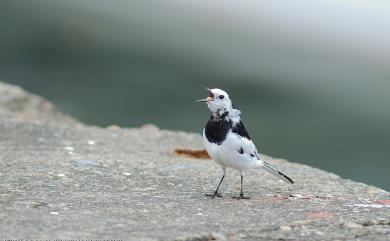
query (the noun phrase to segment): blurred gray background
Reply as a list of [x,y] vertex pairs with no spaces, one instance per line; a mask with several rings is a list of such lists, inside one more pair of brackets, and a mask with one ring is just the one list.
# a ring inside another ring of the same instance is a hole
[[390,7],[389,1],[309,0],[285,1],[278,0],[234,1],[167,0],[163,1],[131,0],[105,1],[101,0],[65,1],[41,0],[28,1],[2,0],[0,4],[0,80],[19,85],[52,101],[65,112],[88,124],[103,126],[114,124],[131,128],[150,122],[166,129],[201,132],[209,114],[206,106],[192,102],[206,95],[201,85],[226,89],[237,107],[243,110],[244,122],[261,152],[331,171],[344,177],[374,185],[390,190],[389,172],[390,166]]

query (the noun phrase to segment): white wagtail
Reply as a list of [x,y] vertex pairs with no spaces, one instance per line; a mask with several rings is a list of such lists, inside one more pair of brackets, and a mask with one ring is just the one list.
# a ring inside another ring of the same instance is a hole
[[208,89],[208,97],[204,99],[198,100],[195,102],[205,102],[210,110],[212,114],[203,131],[203,139],[206,150],[213,160],[219,164],[222,168],[222,177],[216,189],[213,194],[206,194],[206,196],[217,197],[222,197],[219,188],[226,174],[227,167],[239,170],[241,174],[241,190],[238,199],[244,199],[243,188],[243,180],[244,170],[251,168],[262,168],[281,179],[293,185],[294,181],[286,175],[278,170],[274,167],[261,159],[256,147],[252,141],[242,122],[240,117],[241,111],[234,107],[227,93],[220,89]]

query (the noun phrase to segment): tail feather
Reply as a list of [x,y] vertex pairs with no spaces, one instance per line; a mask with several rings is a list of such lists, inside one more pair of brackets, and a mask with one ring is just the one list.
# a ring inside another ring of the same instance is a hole
[[265,170],[279,178],[285,181],[286,182],[293,184],[295,182],[292,179],[285,174],[279,171],[274,167],[268,163],[267,162],[263,162],[263,166],[265,169]]

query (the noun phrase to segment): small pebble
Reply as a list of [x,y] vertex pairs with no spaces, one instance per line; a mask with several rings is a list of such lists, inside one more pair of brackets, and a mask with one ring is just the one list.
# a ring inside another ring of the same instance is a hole
[[377,208],[382,208],[385,206],[377,204],[373,204],[369,206],[372,206],[370,207]]
[[299,194],[289,194],[289,197],[296,198],[303,198],[303,196]]
[[290,231],[293,229],[289,226],[280,226],[280,230],[283,231]]
[[92,140],[88,140],[88,144],[90,145],[94,145],[95,143],[96,142]]
[[353,229],[363,228],[363,226],[359,224],[352,222],[346,222],[348,223],[344,223],[343,226],[349,228],[355,228]]
[[66,177],[66,175],[64,174],[57,174],[58,177]]
[[122,175],[127,176],[131,176],[131,173],[125,172],[123,173],[122,174]]
[[50,214],[54,215],[58,215],[60,213],[56,212],[50,212]]
[[74,151],[74,148],[69,146],[68,146],[64,148],[66,149],[64,150],[73,151]]

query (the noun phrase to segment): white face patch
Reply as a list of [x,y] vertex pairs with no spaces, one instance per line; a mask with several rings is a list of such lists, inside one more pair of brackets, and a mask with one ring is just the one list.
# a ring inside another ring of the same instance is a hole
[[233,125],[234,125],[240,121],[240,116],[241,112],[237,109],[233,108],[232,103],[230,99],[228,94],[224,91],[220,89],[211,89],[209,90],[213,95],[213,101],[210,101],[207,103],[208,107],[213,114],[213,115],[218,116],[222,115],[223,113],[227,112],[229,113],[228,117],[233,121]]
[[208,107],[212,113],[223,113],[230,110],[232,107],[232,103],[227,93],[224,91],[220,89],[210,89],[210,91],[214,96],[213,100],[207,103]]

